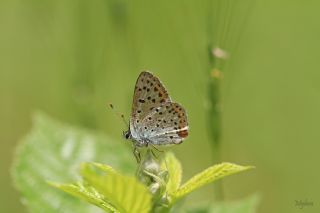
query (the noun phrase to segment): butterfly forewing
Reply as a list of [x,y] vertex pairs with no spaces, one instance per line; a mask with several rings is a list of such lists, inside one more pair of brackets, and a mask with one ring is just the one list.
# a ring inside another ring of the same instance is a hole
[[148,72],[144,71],[139,76],[136,83],[135,88],[132,107],[132,112],[131,119],[130,123],[134,125],[138,125],[155,107],[170,101],[170,98],[166,90],[158,78]]

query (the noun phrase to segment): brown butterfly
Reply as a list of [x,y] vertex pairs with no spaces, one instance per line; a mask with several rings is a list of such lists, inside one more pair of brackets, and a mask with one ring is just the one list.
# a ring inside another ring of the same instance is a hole
[[151,145],[156,145],[179,144],[188,136],[188,123],[186,111],[181,105],[172,101],[167,91],[159,79],[151,73],[147,71],[140,72],[140,74],[136,82],[133,99],[132,110],[129,125],[129,129],[124,133],[124,137],[133,141],[136,153],[136,147],[141,147]]

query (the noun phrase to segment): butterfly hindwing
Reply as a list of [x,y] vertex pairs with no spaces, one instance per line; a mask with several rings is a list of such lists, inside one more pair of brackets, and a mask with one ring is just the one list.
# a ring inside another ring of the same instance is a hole
[[168,102],[152,110],[152,112],[143,119],[140,127],[139,131],[144,131],[144,135],[148,138],[149,142],[156,145],[175,144],[181,143],[188,135],[188,124],[187,117],[186,113],[184,109],[180,104]]

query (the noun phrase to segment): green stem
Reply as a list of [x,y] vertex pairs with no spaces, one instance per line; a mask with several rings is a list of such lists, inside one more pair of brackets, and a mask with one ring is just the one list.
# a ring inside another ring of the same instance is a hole
[[[212,155],[212,160],[214,164],[221,162],[221,135],[222,121],[221,116],[222,118],[221,111],[221,86],[222,74],[221,70],[224,62],[220,59],[213,56],[210,47],[210,64],[211,70],[208,83],[208,90],[209,108],[207,114],[208,114],[207,125],[208,129],[209,137],[211,141]],[[223,194],[223,184],[221,180],[215,184],[214,189],[214,196],[215,200],[219,200],[219,201],[223,200],[224,195]]]
[[138,166],[137,170],[136,175],[140,182],[147,186],[153,197],[153,204],[151,212],[162,213],[166,213],[170,211],[171,206],[168,206],[167,203],[170,203],[166,199],[165,193],[168,175],[167,176],[167,171],[161,168],[161,160],[156,157],[152,152],[150,148],[144,149],[146,150],[141,150],[142,158]]

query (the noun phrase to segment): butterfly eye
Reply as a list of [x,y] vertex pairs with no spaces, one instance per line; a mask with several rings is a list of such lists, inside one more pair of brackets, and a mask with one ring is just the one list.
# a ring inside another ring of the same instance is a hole
[[125,139],[130,139],[131,137],[130,131],[125,131],[124,133],[123,131],[123,135]]

